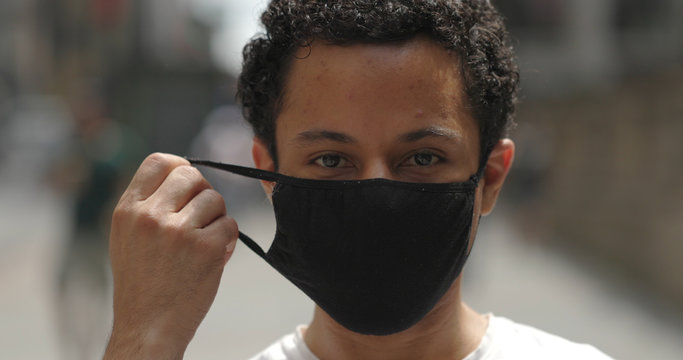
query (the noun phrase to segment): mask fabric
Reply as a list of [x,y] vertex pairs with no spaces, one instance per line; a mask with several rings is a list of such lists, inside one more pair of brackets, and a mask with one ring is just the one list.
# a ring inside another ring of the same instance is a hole
[[473,217],[475,191],[480,174],[473,175],[467,182],[451,183],[412,183],[381,179],[357,180],[317,180],[296,178],[261,170],[207,161],[190,160],[193,164],[213,167],[249,177],[276,182],[272,195],[276,224],[275,238],[267,252],[246,235],[240,233],[240,240],[299,288],[336,321],[349,330],[367,335],[387,335],[405,330],[418,322],[430,311],[459,275],[469,254],[468,245]]

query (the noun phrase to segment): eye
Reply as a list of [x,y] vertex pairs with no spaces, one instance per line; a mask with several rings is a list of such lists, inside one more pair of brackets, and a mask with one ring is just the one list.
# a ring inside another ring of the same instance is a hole
[[346,160],[342,158],[342,156],[335,154],[324,154],[315,159],[314,162],[318,165],[325,168],[337,168],[342,167],[346,164]]
[[419,152],[414,154],[409,158],[407,160],[407,164],[405,165],[412,166],[428,166],[433,165],[441,160],[439,156],[430,152]]

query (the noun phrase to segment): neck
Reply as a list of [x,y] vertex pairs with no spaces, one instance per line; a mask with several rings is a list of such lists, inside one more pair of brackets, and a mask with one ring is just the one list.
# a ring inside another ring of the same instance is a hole
[[477,348],[488,327],[487,319],[464,304],[460,298],[460,279],[459,277],[434,308],[417,324],[402,332],[385,336],[362,335],[346,329],[336,322],[320,308],[316,307],[313,320],[304,334],[304,339],[307,345],[318,358],[325,360],[367,359],[394,360],[424,358],[422,359],[449,360],[462,359]]

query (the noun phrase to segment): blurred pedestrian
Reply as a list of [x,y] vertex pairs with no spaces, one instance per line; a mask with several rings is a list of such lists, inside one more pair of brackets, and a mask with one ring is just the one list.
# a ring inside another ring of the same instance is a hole
[[58,272],[57,287],[57,310],[59,334],[63,348],[64,359],[91,359],[106,336],[109,310],[110,276],[108,269],[107,243],[111,212],[126,180],[130,177],[143,152],[142,142],[132,130],[111,118],[106,96],[97,84],[79,84],[69,93],[68,102],[72,111],[75,132],[51,170],[48,179],[54,188],[71,196],[72,221]]

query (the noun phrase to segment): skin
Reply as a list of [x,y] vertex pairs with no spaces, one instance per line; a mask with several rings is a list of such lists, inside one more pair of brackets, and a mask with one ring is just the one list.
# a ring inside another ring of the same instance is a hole
[[[458,59],[429,39],[419,37],[400,44],[334,46],[315,41],[310,52],[303,48],[289,71],[282,108],[276,121],[276,143],[279,158],[278,171],[291,176],[321,179],[356,179],[381,178],[417,182],[447,182],[464,181],[477,171],[479,151],[478,125],[467,109]],[[221,198],[184,159],[168,154],[154,154],[143,163],[115,211],[110,245],[114,278],[114,327],[105,359],[136,358],[179,359],[214,299],[224,265],[234,249],[238,225],[227,216]],[[402,332],[387,336],[360,335],[343,328],[318,307],[304,335],[305,344],[321,359],[461,359],[477,347],[486,331],[487,319],[473,311],[461,301],[459,277],[430,313],[416,325]],[[469,246],[475,238],[478,217],[491,212],[512,162],[515,145],[508,138],[498,142],[487,162],[485,174],[476,192],[474,224]],[[275,165],[265,143],[256,137],[252,151],[256,167],[274,172]],[[264,189],[270,195],[273,183],[263,182]]]

